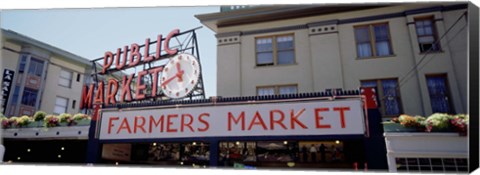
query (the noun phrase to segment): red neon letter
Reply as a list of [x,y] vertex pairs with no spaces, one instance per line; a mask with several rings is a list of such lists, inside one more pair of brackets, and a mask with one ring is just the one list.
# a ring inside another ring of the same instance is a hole
[[139,52],[139,45],[135,43],[134,42],[131,46],[131,51],[130,49],[131,53],[129,59],[130,61],[129,66],[131,67],[135,66],[140,62],[141,58],[141,54]]
[[82,99],[80,105],[80,109],[87,108],[91,108],[92,106],[92,101],[94,86],[94,84],[90,84],[90,85],[88,88],[87,85],[84,85],[82,93]]
[[178,114],[170,114],[172,115],[167,115],[167,123],[166,132],[177,132],[177,129],[171,128],[170,128],[173,123],[171,120],[173,118],[179,117],[178,116]]
[[163,132],[164,116],[162,115],[157,122],[153,116],[150,116],[149,121],[149,133],[152,133],[153,126],[158,127],[160,124],[160,132]]
[[127,131],[130,135],[131,133],[131,131],[127,118],[123,118],[122,122],[118,130],[117,129],[117,134],[123,129],[127,129]]
[[[138,132],[137,131],[137,128],[139,128],[144,132],[142,133],[146,133],[146,130],[144,128],[145,122],[145,118],[142,116],[135,116],[134,121],[134,133]],[[138,120],[141,120],[141,123],[138,123]]]
[[102,74],[105,74],[108,69],[112,64],[113,60],[113,53],[111,52],[105,52],[103,65]]
[[104,102],[104,92],[103,94],[104,88],[104,82],[102,81],[100,81],[97,93],[95,96],[95,98],[94,103],[97,104],[103,104]]
[[172,51],[169,47],[169,42],[171,38],[175,35],[179,33],[179,29],[175,29],[171,31],[167,36],[164,42],[164,50],[168,53],[166,54],[172,55],[176,54],[178,51],[178,49],[173,49]]
[[139,100],[143,99],[145,98],[145,94],[143,92],[144,89],[146,89],[146,85],[142,83],[143,76],[147,74],[147,71],[142,71],[138,72],[138,73],[136,85],[137,86],[136,91],[136,99]]
[[345,118],[344,111],[348,111],[351,109],[348,107],[336,107],[335,106],[334,111],[338,111],[340,112],[340,116],[341,126],[343,128],[345,128]]
[[211,115],[208,113],[203,113],[199,115],[199,121],[205,125],[205,127],[203,128],[198,128],[198,131],[203,132],[208,130],[209,128],[209,123],[201,118],[204,117],[208,117]]
[[154,75],[153,76],[152,91],[152,92],[151,96],[154,97],[157,95],[158,79],[158,75],[163,69],[163,67],[159,67],[149,70],[149,73]]
[[132,96],[130,86],[132,80],[134,76],[134,74],[133,74],[129,76],[127,80],[127,76],[123,76],[122,87],[122,92],[121,90],[120,98],[121,102],[124,102],[125,100],[125,95],[129,95],[126,97],[128,97],[128,101],[130,101],[132,100]]
[[157,37],[156,52],[156,59],[159,59],[161,56],[161,45],[162,35],[158,35]]
[[[106,102],[104,102],[108,105],[110,103],[112,104],[116,104],[116,101],[115,97],[117,93],[118,89],[118,82],[114,79],[109,79],[108,82],[107,87],[107,91]],[[113,91],[112,89],[113,87]]]
[[149,52],[150,42],[150,38],[147,38],[145,42],[144,58],[144,63],[152,61],[155,58],[152,56],[150,56]]
[[[284,113],[280,110],[274,110],[270,111],[270,129],[273,130],[274,130],[274,124],[276,123],[280,125],[280,126],[286,130],[287,128],[283,123],[284,117],[285,117]],[[276,113],[280,114],[280,118],[279,120],[275,120],[274,115],[274,113]]]
[[315,108],[315,116],[316,128],[331,128],[331,125],[321,125],[319,121],[324,119],[323,116],[320,116],[320,112],[330,111],[329,110],[328,108]]
[[[122,56],[121,52],[122,54],[121,48],[118,48],[117,51],[115,58],[116,61],[115,65],[117,70],[121,70],[126,64],[127,60],[125,59],[128,57],[124,56],[122,61],[120,60],[121,54]],[[125,55],[127,55],[128,46],[125,46],[125,51],[122,53]]]
[[305,129],[307,129],[307,126],[306,126],[301,122],[298,120],[298,116],[299,118],[300,116],[305,110],[305,109],[304,107],[301,111],[296,114],[294,114],[294,110],[292,109],[290,114],[290,120],[291,118],[290,123],[291,129],[295,129],[295,124],[293,123],[297,123],[300,126]]
[[229,131],[233,130],[231,128],[231,121],[232,119],[235,124],[238,124],[240,121],[241,119],[241,126],[242,130],[245,130],[245,113],[243,110],[242,112],[238,118],[239,119],[235,119],[232,113],[230,111],[228,114],[228,129]]
[[112,117],[110,118],[109,119],[108,134],[112,133],[111,132],[112,127],[114,126],[112,122],[114,120],[119,120],[119,117]]
[[[193,123],[193,119],[192,115],[188,114],[182,114],[181,119],[181,126],[180,131],[183,132],[184,130],[184,126],[188,127],[193,133],[194,131],[194,130],[191,125]],[[187,117],[189,118],[189,122],[187,123],[185,123],[185,118]]]

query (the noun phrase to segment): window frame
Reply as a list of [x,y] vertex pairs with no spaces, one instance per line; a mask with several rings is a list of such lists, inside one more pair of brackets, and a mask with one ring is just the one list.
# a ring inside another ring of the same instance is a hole
[[256,88],[256,96],[262,96],[264,95],[259,95],[259,91],[258,90],[262,88],[273,88],[274,90],[274,94],[272,95],[285,95],[279,93],[280,91],[279,92],[280,87],[293,87],[293,86],[295,87],[297,92],[295,93],[298,93],[298,84],[283,84],[281,85],[274,85],[258,86]]
[[58,115],[63,113],[56,113],[55,109],[57,106],[57,99],[62,98],[62,99],[66,99],[66,103],[65,106],[58,106],[60,107],[64,107],[65,111],[64,113],[67,113],[68,111],[69,102],[69,98],[64,97],[60,96],[56,96],[55,101],[54,110],[53,108],[53,113]]
[[[386,22],[371,23],[367,24],[355,25],[353,26],[354,42],[355,40],[356,59],[358,60],[368,59],[377,58],[390,57],[395,56],[393,48],[392,39],[391,35],[389,22],[388,21]],[[386,55],[378,56],[376,50],[377,52],[375,36],[374,27],[380,25],[387,25],[388,39],[389,55]],[[371,47],[370,50],[372,54],[371,55],[371,56],[364,57],[360,57],[359,50],[358,52],[358,47],[359,41],[357,40],[356,29],[362,27],[366,27],[368,28],[369,38],[369,42]]]
[[399,106],[398,104],[399,110],[399,114],[397,115],[387,115],[386,112],[385,98],[382,81],[387,80],[394,80],[397,82],[397,86],[399,86],[398,78],[382,78],[380,79],[370,79],[360,80],[360,86],[362,87],[364,86],[361,86],[363,81],[364,82],[375,81],[376,83],[377,100],[378,98],[380,102],[380,107],[379,109],[382,115],[382,118],[390,118],[397,117],[403,113],[404,111],[403,104],[401,96],[401,92],[399,88],[396,88],[396,94],[399,94],[396,96]]
[[[58,85],[63,87],[70,88],[71,88],[72,84],[74,71],[72,71],[65,69],[61,69],[59,74]],[[70,74],[70,79],[68,79],[64,77],[62,77],[62,71],[69,72]],[[64,79],[62,80],[67,80],[69,81],[69,85],[67,86],[60,83],[60,80]]]
[[[34,57],[30,57],[30,59],[28,67],[27,74],[36,76],[41,77],[42,77],[44,73],[45,61],[42,60]],[[38,74],[37,74],[40,68],[41,71],[39,76]],[[42,64],[41,65],[41,66],[38,65]],[[33,68],[31,67],[34,66]],[[31,72],[32,71],[34,72]]]
[[[440,42],[438,42],[438,31],[437,29],[434,15],[427,15],[429,16],[425,16],[415,17],[413,23],[415,27],[415,31],[417,38],[418,47],[421,54],[429,52],[442,52],[442,48]],[[417,29],[417,22],[420,21],[425,21],[427,20],[431,21],[432,33],[432,35],[419,35]],[[432,48],[434,44],[435,44],[437,48],[436,50],[429,50],[431,49],[423,50],[422,52],[422,48],[420,45],[419,39],[420,37],[424,37],[426,36],[433,36],[434,40],[431,44],[432,44]]]
[[[34,107],[36,106],[36,103],[38,99],[38,95],[39,91],[34,89],[26,88],[24,88],[23,91],[22,96],[20,100],[20,104],[22,105]],[[33,94],[35,94],[35,100],[31,100],[29,98],[31,97],[25,97],[25,95],[28,95],[29,96]],[[23,99],[28,98],[26,103],[24,103],[25,100]],[[33,105],[31,105],[29,104],[33,101]],[[28,103],[29,101],[30,103]]]
[[428,78],[433,77],[431,78],[439,77],[444,78],[445,82],[444,80],[446,91],[446,96],[448,99],[449,110],[448,113],[453,114],[455,114],[455,107],[453,101],[451,90],[448,79],[448,74],[444,73],[439,73],[441,74],[425,74],[425,82],[427,87],[428,95],[430,101],[430,105],[432,113],[433,113],[432,99],[431,98],[430,90],[428,87]]
[[[296,60],[295,45],[295,34],[293,33],[285,33],[287,34],[283,34],[271,35],[255,37],[254,39],[254,43],[255,49],[254,47],[255,53],[255,67],[263,67],[276,66],[289,65],[293,65],[297,64]],[[284,36],[291,36],[293,45],[291,50],[293,53],[293,63],[289,64],[278,64],[278,51],[287,51],[291,49],[287,49],[279,50],[277,47],[277,39],[278,37],[282,37]],[[264,39],[266,38],[271,38],[272,40],[272,56],[273,62],[270,66],[270,64],[258,64],[258,53],[269,53],[264,51],[262,52],[258,52],[257,49],[257,40],[260,39]]]

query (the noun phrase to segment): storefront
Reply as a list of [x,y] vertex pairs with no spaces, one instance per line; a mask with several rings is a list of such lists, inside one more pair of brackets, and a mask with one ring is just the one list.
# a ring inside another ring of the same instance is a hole
[[369,130],[368,121],[365,114],[365,107],[360,95],[339,95],[333,100],[332,96],[322,93],[295,94],[290,96],[252,97],[243,97],[182,101],[161,105],[157,103],[143,104],[136,107],[114,107],[102,109],[96,122],[95,138],[91,138],[90,152],[99,152],[94,156],[89,157],[90,161],[111,164],[143,164],[173,166],[206,167],[281,168],[323,168],[346,169],[364,168],[365,166],[386,168],[386,163],[377,160],[386,160],[384,152],[379,154],[377,148],[370,146],[374,143],[372,134]]

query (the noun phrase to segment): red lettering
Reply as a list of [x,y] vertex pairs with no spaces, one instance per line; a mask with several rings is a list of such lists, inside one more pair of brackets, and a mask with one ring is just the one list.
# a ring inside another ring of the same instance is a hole
[[160,126],[160,130],[158,131],[163,132],[163,126],[164,120],[164,116],[162,115],[157,122],[153,116],[150,116],[149,121],[149,133],[152,133],[153,126],[157,127]]
[[172,123],[171,119],[174,118],[178,117],[178,114],[170,114],[168,115],[167,116],[167,123],[166,132],[177,132],[177,129],[171,128],[172,124],[173,126],[173,121]]
[[267,127],[264,122],[262,118],[261,117],[260,113],[257,110],[256,112],[253,119],[252,120],[248,128],[248,130],[251,130],[253,126],[254,125],[258,125],[260,124],[263,128],[264,130],[268,130]]
[[[142,116],[135,116],[134,121],[134,131],[135,135],[137,132],[137,128],[141,129],[144,132],[142,133],[146,133],[146,129],[145,131],[144,126],[146,122],[145,123],[145,118]],[[141,123],[138,122],[140,119]]]
[[[116,104],[116,100],[115,97],[117,93],[118,89],[118,82],[114,79],[109,79],[108,82],[107,89],[106,104],[108,105],[109,103],[114,104]],[[112,89],[113,87],[113,91]]]
[[300,126],[305,129],[307,129],[307,125],[306,127],[302,122],[301,123],[298,119],[305,110],[305,109],[304,107],[301,111],[296,114],[294,114],[294,110],[292,108],[290,115],[291,113],[290,117],[291,121],[290,119],[290,125],[292,129],[295,129],[295,123],[296,123]]
[[159,59],[161,56],[161,45],[162,35],[158,35],[157,37],[156,52],[156,59]]
[[144,61],[145,63],[148,62],[152,61],[154,58],[153,56],[150,56],[149,52],[150,42],[150,38],[148,38],[145,40],[145,44],[144,57]]
[[[270,129],[273,130],[274,130],[274,127],[275,123],[281,126],[282,128],[287,129],[287,128],[283,123],[283,121],[285,117],[284,113],[280,110],[274,110],[270,111]],[[274,113],[280,114],[280,119],[276,120],[275,121]]]
[[151,96],[154,97],[155,97],[157,93],[158,81],[158,75],[163,69],[163,67],[159,67],[149,70],[150,73],[153,74],[152,92]]
[[109,118],[108,133],[109,135],[111,132],[111,130],[114,125],[112,123],[113,120],[119,120],[119,117],[112,117],[110,118]]
[[208,113],[203,113],[201,114],[200,114],[198,118],[200,122],[204,124],[206,126],[203,128],[198,128],[198,131],[203,132],[208,130],[209,128],[209,123],[201,117],[208,117],[211,115]]
[[101,80],[98,87],[97,94],[96,93],[95,98],[94,103],[97,104],[103,104],[104,102],[104,92],[103,94],[104,88],[104,82],[102,81]]
[[132,96],[130,86],[132,80],[134,76],[134,74],[133,74],[129,76],[128,75],[128,79],[127,76],[123,76],[122,86],[122,90],[120,96],[121,103],[125,101],[125,95],[128,95],[128,101],[130,101],[132,100]]
[[147,71],[142,71],[138,72],[138,73],[136,85],[137,86],[136,91],[136,99],[139,100],[144,99],[146,94],[142,93],[145,88],[146,90],[146,85],[142,83],[143,76],[147,74]]
[[[182,114],[181,119],[181,124],[180,131],[183,132],[185,127],[188,127],[193,133],[194,131],[194,130],[191,125],[193,123],[193,119],[192,115],[188,114]],[[188,123],[185,123],[185,118],[189,118],[189,119]]]
[[122,123],[120,125],[119,129],[117,130],[117,134],[120,133],[121,130],[126,129],[129,134],[131,134],[131,131],[127,118],[123,118]]
[[344,111],[348,111],[351,109],[348,107],[336,107],[332,110],[337,111],[339,111],[340,115],[341,127],[344,128],[345,128],[345,116]]
[[167,54],[171,55],[175,55],[178,51],[178,49],[173,49],[173,50],[169,48],[169,42],[171,38],[175,35],[179,33],[179,29],[175,29],[171,31],[167,36],[164,42],[164,49],[167,53]]
[[120,58],[122,54],[121,48],[119,48],[118,47],[117,52],[115,57],[116,63],[115,65],[117,70],[121,70],[126,64],[127,60],[126,58],[127,58],[128,51],[127,53],[128,47],[129,46],[125,46],[124,49],[123,55],[124,53],[123,61],[120,60]]
[[139,45],[135,43],[134,42],[131,46],[131,50],[129,51],[131,51],[129,59],[130,63],[129,61],[129,66],[131,67],[135,66],[140,62],[141,58],[141,54],[139,52]]
[[113,53],[111,52],[105,52],[103,64],[102,74],[105,74],[108,69],[112,64],[113,60]]
[[316,128],[331,128],[331,125],[321,125],[320,120],[323,120],[324,119],[323,116],[320,116],[320,112],[325,112],[330,110],[327,108],[315,108],[315,116]]
[[84,85],[82,93],[82,99],[80,105],[80,109],[87,108],[91,108],[92,106],[92,101],[94,86],[94,84],[90,84],[90,86]]
[[229,131],[233,130],[231,128],[231,121],[233,120],[234,123],[237,124],[241,121],[241,126],[242,130],[245,130],[245,113],[243,110],[237,119],[236,120],[231,112],[228,113],[228,129]]

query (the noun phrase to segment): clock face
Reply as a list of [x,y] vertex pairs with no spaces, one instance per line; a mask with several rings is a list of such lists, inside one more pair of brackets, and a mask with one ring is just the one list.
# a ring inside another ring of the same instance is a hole
[[190,93],[198,82],[200,72],[200,68],[198,60],[192,55],[183,53],[175,56],[164,66],[161,78],[161,88],[163,92],[167,97],[174,98],[180,98],[184,97]]

